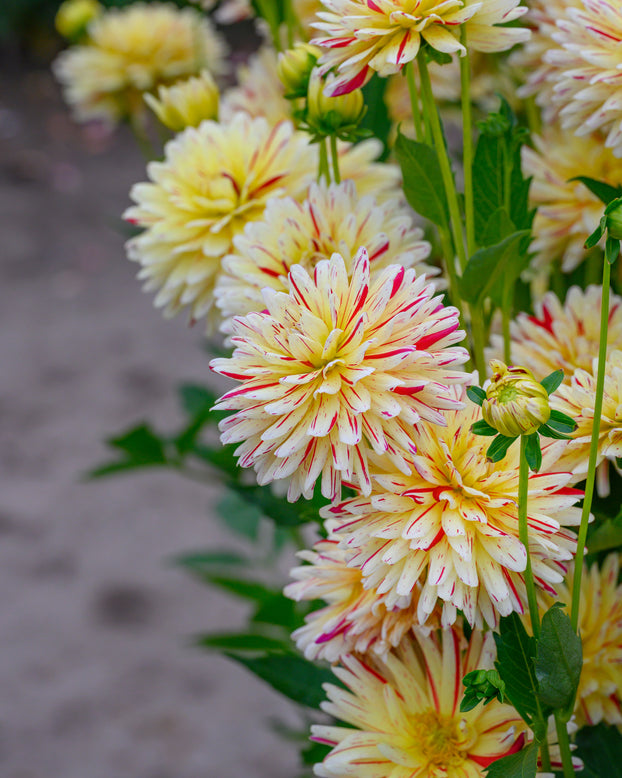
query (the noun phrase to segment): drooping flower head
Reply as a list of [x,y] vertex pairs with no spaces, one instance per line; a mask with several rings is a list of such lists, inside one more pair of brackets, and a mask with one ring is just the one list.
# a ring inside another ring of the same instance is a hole
[[604,138],[597,133],[582,138],[562,132],[553,124],[542,136],[533,138],[536,149],[522,146],[523,173],[532,179],[529,196],[532,206],[537,208],[533,226],[534,240],[530,246],[534,256],[533,265],[535,269],[550,273],[555,262],[560,261],[563,272],[571,272],[588,256],[584,246],[585,239],[596,229],[603,214],[603,204],[585,185],[573,179],[589,171],[589,176],[614,186],[622,185],[622,163],[604,145]]
[[223,396],[215,408],[238,411],[221,422],[222,443],[242,443],[236,451],[241,467],[255,466],[260,485],[281,478],[290,478],[288,497],[292,502],[302,494],[309,499],[320,474],[323,494],[332,499],[339,495],[342,478],[369,494],[371,487],[368,458],[372,451],[389,459],[399,470],[410,471],[406,459],[415,448],[412,428],[422,417],[434,425],[446,423],[442,410],[460,405],[447,386],[467,380],[465,374],[456,369],[468,358],[465,349],[452,347],[465,336],[459,328],[457,309],[443,306],[423,277],[416,278],[414,270],[392,265],[370,279],[368,252],[362,247],[354,260],[350,278],[343,258],[338,254],[317,263],[312,276],[298,264],[289,273],[289,294],[264,289],[265,311],[234,319],[232,341],[236,347],[232,358],[212,360],[212,369],[243,383]]
[[128,116],[134,116],[144,111],[143,94],[152,91],[160,84],[170,84],[206,69],[213,74],[223,73],[225,47],[208,20],[192,8],[179,9],[172,5],[160,3],[135,3],[126,8],[112,9],[94,19],[88,26],[88,40],[86,44],[72,47],[60,54],[54,64],[54,72],[63,87],[66,98],[78,120],[102,119],[114,123]]
[[[361,571],[355,567],[348,566],[348,554],[339,544],[339,537],[335,535],[316,543],[313,551],[301,551],[297,556],[310,563],[293,569],[290,573],[296,581],[285,588],[285,595],[297,601],[322,599],[328,604],[324,607],[311,613],[306,619],[306,624],[291,635],[298,647],[308,659],[324,659],[332,663],[350,653],[364,654],[370,652],[383,656],[393,647],[397,647],[404,636],[416,623],[417,591],[402,597],[389,608],[386,603],[386,597],[372,588],[364,589]],[[430,629],[439,625],[431,619]]]
[[[375,487],[370,497],[359,496],[321,511],[331,530],[338,532],[349,549],[357,549],[349,562],[362,570],[365,585],[387,595],[388,608],[420,583],[424,586],[419,598],[418,617],[422,625],[440,600],[443,606],[443,624],[454,623],[457,609],[462,611],[470,624],[495,626],[499,617],[522,611],[526,600],[523,574],[526,564],[526,551],[519,539],[518,512],[519,446],[512,446],[502,461],[491,463],[485,454],[491,439],[474,434],[470,427],[479,417],[479,407],[467,400],[465,392],[455,389],[456,398],[468,402],[464,409],[446,412],[447,427],[436,427],[422,420],[416,430],[417,449],[411,474],[377,472],[374,476]],[[556,463],[563,440],[544,447],[542,472],[529,475],[529,547],[536,585],[554,594],[554,585],[561,582],[566,563],[571,559],[577,542],[573,533],[559,525],[577,525],[581,514],[574,506],[582,493],[570,487],[571,473],[558,471]]]
[[462,24],[466,26],[468,45],[473,50],[490,52],[507,50],[518,42],[528,38],[530,31],[516,27],[502,27],[496,26],[519,18],[528,9],[518,5],[519,0],[402,0],[321,0],[327,10],[317,13],[321,21],[313,26],[326,36],[314,39],[313,43],[328,49],[321,61],[327,69],[336,68],[338,77],[330,86],[328,94],[336,95],[346,93],[365,84],[376,70],[382,77],[396,73],[416,57],[420,47],[424,42],[438,51],[449,54],[467,53],[460,40]]
[[226,319],[264,309],[262,289],[266,287],[285,292],[288,288],[287,276],[291,267],[297,263],[310,272],[321,259],[328,259],[335,251],[341,255],[350,276],[354,257],[360,246],[367,247],[371,273],[390,264],[399,264],[405,267],[415,266],[418,274],[439,272],[421,262],[430,254],[430,245],[422,239],[423,231],[413,226],[410,215],[398,195],[380,204],[370,195],[359,197],[353,181],[346,181],[339,185],[312,184],[304,201],[300,203],[293,198],[274,199],[269,202],[262,220],[248,225],[242,234],[234,238],[234,252],[223,259],[223,272],[216,290],[217,303]]
[[525,725],[511,706],[494,700],[485,706],[480,705],[465,714],[459,710],[463,690],[462,679],[470,671],[492,668],[496,653],[492,634],[474,631],[468,644],[462,646],[459,633],[451,629],[427,636],[417,632],[384,658],[366,662],[351,656],[343,658],[342,665],[332,670],[345,687],[326,684],[325,688],[330,701],[321,705],[325,711],[350,726],[312,726],[313,739],[333,747],[324,761],[315,767],[315,774],[324,778],[341,778],[347,776],[368,778],[479,778],[492,762],[521,749],[525,741]]
[[164,308],[165,315],[173,315],[187,305],[194,320],[203,317],[212,307],[214,283],[221,266],[221,258],[231,250],[233,237],[241,233],[248,222],[261,219],[269,198],[282,195],[303,196],[316,171],[315,153],[304,134],[295,131],[290,123],[284,122],[271,127],[264,118],[253,119],[244,113],[236,113],[230,121],[221,123],[206,121],[197,128],[188,128],[165,146],[165,161],[150,163],[147,169],[151,182],[135,184],[130,194],[136,205],[126,211],[125,218],[144,229],[143,233],[128,243],[128,257],[142,265],[138,278],[145,279],[145,290],[159,290],[154,304]]

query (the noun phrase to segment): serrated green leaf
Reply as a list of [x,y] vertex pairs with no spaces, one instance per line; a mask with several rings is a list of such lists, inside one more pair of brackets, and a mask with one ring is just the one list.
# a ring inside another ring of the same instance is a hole
[[546,391],[549,396],[556,391],[563,381],[564,377],[564,371],[560,369],[551,373],[540,381],[540,383]]
[[481,419],[471,425],[471,430],[474,434],[486,436],[496,436],[498,433],[498,431],[489,425],[484,419]]
[[409,139],[400,132],[395,145],[395,152],[402,171],[404,192],[407,200],[417,213],[442,227],[448,227],[448,210],[441,171],[436,150],[430,146]]
[[534,742],[528,746],[517,752],[494,762],[488,768],[486,772],[487,778],[535,778],[537,771],[538,744]]
[[555,604],[543,615],[540,635],[537,645],[535,672],[539,687],[539,698],[543,705],[558,709],[566,709],[573,704],[580,677],[583,659],[581,639],[574,631],[569,617],[559,605]]
[[486,398],[486,394],[485,390],[478,386],[468,386],[466,391],[468,396],[470,400],[481,407],[482,403]]
[[464,300],[475,305],[480,305],[487,297],[493,297],[497,303],[501,305],[504,283],[507,283],[508,277],[516,278],[527,264],[526,255],[521,253],[521,243],[531,234],[526,230],[521,230],[505,238],[500,243],[476,251],[469,260],[459,283],[461,295]]
[[509,616],[502,618],[500,622],[499,633],[494,635],[495,642],[497,647],[497,658],[495,665],[501,678],[505,683],[505,693],[512,704],[524,720],[529,724],[538,717],[540,711],[537,694],[538,685],[535,673],[534,662],[536,651],[536,642],[534,638],[528,635],[519,617],[515,612]]
[[598,778],[622,778],[622,735],[616,727],[601,723],[596,726],[583,728],[576,734],[576,743],[578,747],[576,754],[582,759],[585,765],[585,771],[579,775],[589,775]]
[[291,645],[281,640],[259,634],[249,633],[214,633],[196,636],[193,641],[198,647],[223,651],[262,652],[286,652],[291,650]]
[[532,472],[538,472],[542,463],[542,457],[539,436],[536,432],[526,437],[525,456],[529,467]]
[[298,656],[292,655],[269,656],[256,658],[245,657],[235,653],[226,652],[226,656],[241,664],[260,678],[272,686],[278,692],[300,704],[312,708],[318,708],[325,698],[325,694],[322,688],[323,683],[337,683],[336,678],[330,670],[316,665]]
[[582,183],[597,197],[606,205],[622,195],[622,188],[613,186],[607,183],[583,176],[579,176],[570,179],[570,181],[578,181]]
[[493,462],[501,461],[505,456],[509,448],[517,439],[516,437],[512,438],[498,434],[491,444],[488,448],[486,453],[489,460]]

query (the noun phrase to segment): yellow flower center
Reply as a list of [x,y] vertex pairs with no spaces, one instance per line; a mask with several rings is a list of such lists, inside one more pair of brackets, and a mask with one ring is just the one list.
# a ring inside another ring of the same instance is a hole
[[465,761],[466,755],[464,749],[466,732],[462,732],[460,722],[454,718],[442,716],[435,711],[430,711],[413,716],[413,728],[416,734],[416,745],[423,758],[427,760],[428,769],[433,768],[445,769],[457,767]]

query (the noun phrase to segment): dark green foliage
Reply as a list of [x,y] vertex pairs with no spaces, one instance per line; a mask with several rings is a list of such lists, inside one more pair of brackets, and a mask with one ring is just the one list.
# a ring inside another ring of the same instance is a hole
[[539,697],[543,706],[558,709],[566,709],[569,717],[572,710],[581,672],[583,656],[581,639],[573,630],[570,619],[560,604],[556,603],[542,616],[541,631],[537,646],[535,671],[539,689]]
[[488,769],[486,773],[487,778],[535,778],[537,770],[538,744],[534,742],[517,753],[512,754],[494,762]]
[[415,211],[432,222],[444,228],[448,227],[448,209],[440,166],[435,149],[425,144],[409,139],[400,132],[395,145],[395,152],[402,171],[404,191],[406,198]]

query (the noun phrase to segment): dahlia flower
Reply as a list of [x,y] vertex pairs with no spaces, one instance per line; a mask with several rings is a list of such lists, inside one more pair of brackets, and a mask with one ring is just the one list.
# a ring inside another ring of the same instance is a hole
[[254,119],[243,113],[238,113],[228,122],[205,121],[197,128],[188,128],[165,146],[165,161],[150,163],[147,169],[152,182],[136,184],[130,192],[136,205],[124,212],[125,219],[145,229],[143,233],[128,243],[128,257],[142,266],[138,277],[145,280],[146,291],[159,290],[154,303],[171,317],[185,306],[189,306],[193,321],[204,316],[212,307],[214,282],[220,270],[222,257],[231,250],[233,237],[242,232],[246,223],[262,218],[269,197],[289,194],[295,197],[303,197],[316,171],[316,153],[302,133],[295,132],[291,124],[285,121],[271,128],[264,118]]
[[555,128],[546,131],[542,137],[534,137],[535,150],[523,145],[522,152],[523,171],[525,175],[533,178],[530,190],[531,205],[538,208],[533,225],[534,240],[531,245],[531,251],[535,254],[533,265],[535,269],[550,270],[553,264],[560,259],[563,272],[571,272],[587,255],[584,246],[585,238],[596,229],[603,214],[603,204],[585,185],[572,179],[588,172],[589,176],[616,186],[622,184],[622,161],[617,159],[610,150],[604,147],[604,139],[597,134],[584,137],[571,136]]
[[345,688],[327,683],[324,687],[330,700],[321,706],[327,713],[351,726],[312,726],[312,739],[333,747],[322,763],[314,767],[316,775],[328,778],[351,776],[362,778],[474,778],[484,775],[487,768],[494,761],[521,749],[525,741],[525,725],[512,707],[496,700],[465,713],[459,711],[463,691],[462,679],[466,673],[479,669],[492,669],[496,653],[492,633],[473,632],[468,645],[461,645],[461,637],[455,630],[444,630],[441,634],[423,635],[417,631],[384,659],[375,659],[368,664],[353,656],[343,657],[343,666],[332,669]]
[[464,0],[371,0],[321,0],[327,10],[317,14],[321,21],[312,25],[326,36],[317,38],[311,42],[328,49],[320,61],[327,70],[336,68],[338,77],[326,93],[334,95],[346,93],[365,84],[376,70],[381,76],[387,76],[398,72],[416,57],[422,42],[443,53],[464,55],[467,51],[460,41],[460,27],[466,25],[469,50],[490,52],[506,50],[529,37],[529,30],[521,28],[496,26],[519,18],[528,9],[518,4],[521,0]]
[[[553,292],[548,292],[535,306],[535,316],[520,312],[511,325],[511,353],[516,364],[524,365],[539,377],[543,377],[558,369],[564,370],[564,384],[569,385],[576,369],[591,370],[594,355],[598,354],[602,291],[601,287],[593,285],[584,290],[576,286],[570,287],[563,306]],[[608,353],[622,342],[622,298],[611,293],[608,333]],[[503,344],[501,336],[493,334],[490,356],[502,355]],[[556,394],[551,399],[554,408]]]
[[85,45],[74,46],[59,55],[54,64],[53,69],[64,90],[65,96],[78,120],[102,119],[114,123],[128,116],[139,114],[143,109],[143,93],[153,91],[159,84],[170,84],[206,69],[215,74],[223,73],[225,47],[209,22],[198,12],[191,8],[181,10],[171,5],[156,3],[135,3],[126,8],[110,10],[95,18],[88,26],[88,41]]
[[[421,420],[416,429],[417,453],[411,457],[414,467],[410,474],[376,472],[374,476],[375,486],[371,496],[360,496],[321,510],[330,530],[339,533],[348,549],[357,551],[348,562],[363,572],[364,585],[386,595],[389,608],[419,583],[423,586],[418,605],[418,621],[423,624],[440,599],[443,607],[443,625],[454,623],[457,609],[462,611],[471,625],[497,625],[498,617],[522,612],[526,596],[523,574],[526,564],[526,551],[519,539],[518,518],[519,446],[512,446],[502,461],[492,464],[485,455],[491,439],[474,434],[470,426],[479,419],[480,408],[470,401],[462,410],[445,412],[447,427],[438,427]],[[554,594],[554,585],[562,581],[565,563],[571,559],[576,545],[575,534],[559,525],[579,525],[580,509],[573,507],[583,493],[569,487],[573,476],[554,466],[565,441],[555,441],[543,448],[542,472],[529,475],[529,548],[536,585]],[[464,387],[453,389],[456,401],[467,400]]]
[[281,478],[291,478],[287,499],[294,501],[302,494],[309,499],[321,473],[322,494],[332,500],[339,496],[342,477],[368,494],[371,489],[368,458],[372,451],[385,456],[397,469],[410,472],[406,459],[415,449],[412,427],[422,418],[434,425],[445,424],[444,410],[460,406],[447,386],[467,380],[467,375],[455,369],[468,359],[465,349],[451,347],[463,339],[456,309],[443,306],[423,277],[415,278],[414,270],[392,265],[371,278],[366,248],[361,248],[354,260],[350,277],[339,253],[317,263],[312,277],[298,264],[289,272],[289,294],[264,288],[265,311],[233,319],[233,343],[237,346],[232,358],[212,360],[212,370],[243,382],[241,386],[225,394],[215,408],[238,411],[221,422],[222,443],[242,443],[235,452],[242,467],[255,466],[260,485]]
[[199,76],[180,81],[169,87],[159,86],[157,99],[154,94],[146,94],[143,98],[161,122],[176,133],[190,126],[197,127],[203,120],[216,119],[218,115],[219,91],[217,85],[208,71],[203,71]]
[[292,265],[299,264],[309,271],[322,259],[328,259],[337,251],[344,259],[348,275],[352,270],[352,261],[360,246],[367,247],[372,272],[391,264],[416,267],[418,274],[425,272],[435,274],[437,270],[421,263],[430,254],[430,245],[422,239],[423,231],[413,226],[410,213],[397,197],[380,204],[370,195],[359,198],[353,181],[346,181],[339,185],[312,184],[302,204],[292,198],[273,199],[268,203],[262,221],[248,224],[244,232],[233,239],[235,253],[223,259],[223,272],[216,289],[217,303],[226,319],[264,309],[262,289],[268,287],[285,293],[288,288],[287,275]]
[[605,145],[613,150],[615,156],[622,157],[622,70],[620,66],[620,48],[622,44],[622,5],[607,0],[582,0],[578,8],[569,8],[564,17],[557,22],[558,30],[551,35],[557,46],[545,54],[546,61],[553,66],[550,76],[553,86],[553,100],[559,113],[562,129],[573,129],[577,135],[586,135],[598,130],[607,135]]
[[[602,721],[611,725],[622,725],[622,585],[618,585],[620,569],[620,558],[618,553],[610,553],[600,567],[595,562],[589,570],[585,564],[581,582],[581,592],[579,612],[579,632],[582,638],[583,664],[576,700],[574,714],[579,727],[596,725]],[[570,564],[565,582],[557,587],[556,600],[571,606],[574,563]],[[544,597],[543,606],[548,609],[553,603],[553,599]]]
[[398,646],[404,636],[416,622],[417,598],[412,593],[404,596],[389,609],[386,604],[386,597],[373,589],[364,589],[360,570],[347,564],[347,552],[339,546],[339,537],[335,535],[316,543],[313,551],[302,551],[297,555],[308,564],[292,569],[291,574],[296,581],[285,587],[284,594],[297,601],[323,599],[328,605],[306,616],[306,624],[291,635],[298,647],[308,659],[324,659],[333,663],[346,654],[371,652],[383,656],[393,647]]

